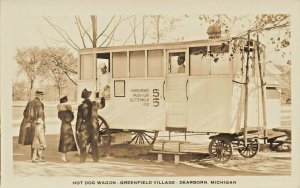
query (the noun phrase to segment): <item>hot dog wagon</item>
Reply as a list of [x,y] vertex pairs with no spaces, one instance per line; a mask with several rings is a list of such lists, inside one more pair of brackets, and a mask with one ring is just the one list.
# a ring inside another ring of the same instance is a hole
[[[216,162],[226,162],[231,158],[233,149],[237,149],[243,157],[253,157],[259,151],[259,143],[256,137],[250,136],[255,132],[266,129],[265,123],[264,88],[263,80],[265,68],[264,63],[265,54],[263,45],[256,41],[243,38],[222,38],[220,39],[212,39],[181,42],[124,46],[117,46],[101,48],[82,49],[79,53],[80,58],[78,92],[78,101],[81,101],[80,96],[81,91],[85,88],[93,91],[92,100],[99,100],[101,91],[98,84],[101,76],[100,66],[105,64],[109,75],[109,94],[104,96],[106,103],[105,108],[99,110],[101,143],[108,145],[116,139],[113,135],[120,134],[128,143],[139,144],[154,144],[159,131],[170,131],[194,133],[213,133],[209,147],[209,153]],[[179,59],[184,62],[179,63]]]

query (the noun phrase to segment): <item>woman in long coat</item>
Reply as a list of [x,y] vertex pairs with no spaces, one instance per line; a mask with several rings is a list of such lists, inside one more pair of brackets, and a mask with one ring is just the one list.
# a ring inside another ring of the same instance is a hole
[[59,143],[58,151],[62,153],[62,158],[61,158],[63,162],[69,162],[69,160],[67,158],[67,152],[72,151],[77,151],[77,148],[73,132],[71,122],[73,121],[74,117],[74,116],[71,105],[69,104],[67,104],[68,98],[67,100],[67,96],[64,97],[60,99],[60,103],[57,108],[58,108],[58,118],[62,121],[61,126],[60,138]]

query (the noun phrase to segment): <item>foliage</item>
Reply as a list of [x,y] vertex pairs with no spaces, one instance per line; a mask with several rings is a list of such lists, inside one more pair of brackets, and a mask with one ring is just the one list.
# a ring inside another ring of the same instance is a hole
[[24,101],[28,100],[28,96],[26,95],[24,95],[24,93],[28,93],[29,92],[28,89],[28,83],[24,80],[21,81],[13,82],[12,86],[13,100],[16,101]]
[[[67,81],[69,80],[76,85],[74,78],[78,72],[75,71],[77,67],[77,59],[73,55],[68,49],[64,47],[52,48],[49,47],[45,48],[31,47],[33,48],[29,48],[17,49],[16,59],[19,65],[19,73],[24,72],[29,79],[30,89],[30,94],[34,87],[34,85],[39,79],[51,83],[55,82],[54,86],[58,89],[58,96],[60,97],[62,93],[62,89],[66,86]],[[15,88],[17,91],[17,84]]]
[[41,61],[40,72],[45,76],[50,76],[52,80],[53,80],[55,84],[54,85],[58,90],[59,97],[61,97],[62,93],[62,89],[67,86],[66,85],[67,81],[70,80],[75,84],[76,84],[71,75],[77,74],[78,73],[74,70],[76,66],[77,61],[67,48],[63,48],[62,47],[58,48],[46,48],[42,50],[41,57]]
[[224,32],[228,32],[230,36],[237,39],[242,38],[246,38],[248,32],[250,29],[252,36],[256,41],[256,35],[259,34],[264,38],[270,41],[266,41],[273,46],[275,52],[281,51],[283,56],[287,55],[284,49],[290,45],[291,30],[290,32],[290,14],[269,14],[249,15],[231,16],[224,14],[220,14],[218,15],[201,15],[198,17],[201,23],[212,24],[218,20],[221,22]]
[[25,72],[26,75],[28,79],[30,86],[29,97],[29,101],[31,97],[31,93],[35,83],[36,78],[40,75],[39,69],[40,65],[40,60],[39,62],[40,57],[41,53],[40,55],[41,49],[38,47],[30,47],[32,48],[27,48],[17,49],[17,52],[15,57],[20,69],[20,72]]

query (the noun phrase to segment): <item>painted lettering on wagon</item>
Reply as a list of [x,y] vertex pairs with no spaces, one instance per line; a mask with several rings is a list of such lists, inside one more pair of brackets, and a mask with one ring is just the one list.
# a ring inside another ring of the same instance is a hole
[[144,107],[145,106],[149,106],[149,89],[131,89],[131,93],[130,102],[138,103],[142,103]]
[[[151,89],[153,90],[145,89],[130,89],[131,93],[130,102],[138,103],[142,103],[144,107],[145,106],[150,106],[150,97],[152,97],[152,103],[154,107],[158,107],[160,103],[159,102],[159,98],[160,94],[159,89]],[[152,96],[150,96],[150,91],[152,91]]]

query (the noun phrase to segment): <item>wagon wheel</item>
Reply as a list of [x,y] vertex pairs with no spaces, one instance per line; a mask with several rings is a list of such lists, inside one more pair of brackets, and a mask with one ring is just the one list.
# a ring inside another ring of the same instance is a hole
[[132,137],[131,141],[128,142],[128,144],[144,144],[153,145],[155,142],[158,135],[158,131],[150,131],[140,130],[136,130],[132,132]]
[[98,115],[99,125],[99,138],[98,142],[100,146],[109,146],[111,143],[111,136],[109,127],[107,123],[104,118]]
[[259,145],[260,147],[258,140],[256,139],[252,140],[247,141],[247,146],[244,146],[244,141],[245,140],[241,140],[242,144],[244,147],[243,148],[239,148],[238,151],[244,158],[251,158],[255,156],[259,150]]
[[212,159],[217,162],[220,163],[225,163],[229,161],[232,157],[233,153],[233,147],[229,139],[225,137],[215,136],[211,141],[209,145],[209,153]]

